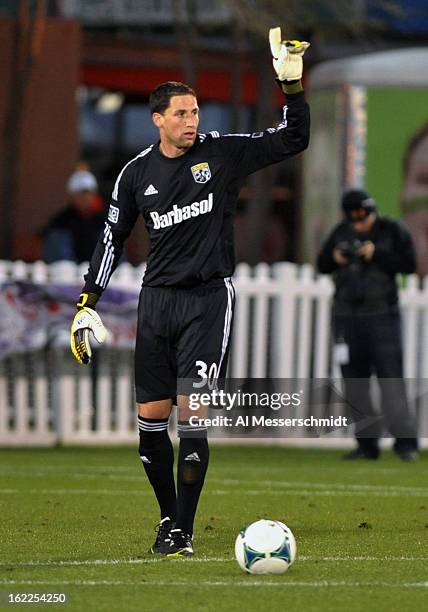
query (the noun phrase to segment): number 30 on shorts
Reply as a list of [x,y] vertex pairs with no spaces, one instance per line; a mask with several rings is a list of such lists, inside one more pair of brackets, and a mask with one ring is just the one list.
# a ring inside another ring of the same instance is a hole
[[206,385],[211,390],[215,387],[218,377],[219,373],[217,364],[213,362],[209,367],[207,363],[201,360],[197,360],[195,365],[198,369],[197,373],[201,380],[193,383],[193,388],[200,388]]

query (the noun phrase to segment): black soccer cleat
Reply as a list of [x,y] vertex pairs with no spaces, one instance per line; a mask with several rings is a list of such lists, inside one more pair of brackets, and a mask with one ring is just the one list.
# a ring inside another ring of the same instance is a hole
[[184,533],[181,529],[172,529],[170,533],[170,544],[169,549],[167,553],[167,557],[185,557],[192,556],[194,553],[192,545],[192,535]]
[[171,530],[174,526],[174,524],[169,517],[164,517],[160,522],[155,528],[157,532],[157,536],[155,542],[150,549],[148,553],[155,554],[165,554],[169,551],[171,542],[170,533]]
[[379,459],[380,455],[380,450],[376,448],[366,450],[358,446],[357,448],[347,453],[342,457],[344,460],[351,461],[362,459],[375,460]]
[[417,460],[419,456],[417,450],[412,448],[405,448],[401,449],[395,449],[395,452],[402,461],[409,462],[413,462]]
[[397,439],[393,446],[393,450],[397,456],[401,459],[406,462],[413,462],[418,459],[417,440],[409,438],[410,439]]

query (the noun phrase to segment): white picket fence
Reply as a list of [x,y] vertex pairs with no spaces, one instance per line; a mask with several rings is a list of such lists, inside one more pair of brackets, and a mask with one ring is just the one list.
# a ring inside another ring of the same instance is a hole
[[[72,356],[68,344],[68,333],[59,334],[50,349],[9,357],[0,362],[0,446],[68,444],[116,444],[136,442],[136,422],[133,383],[133,352],[105,347],[98,351],[94,366],[80,367]],[[261,264],[253,268],[241,263],[237,268],[234,280],[237,295],[232,347],[228,375],[232,378],[318,379],[339,376],[338,368],[331,361],[331,300],[333,288],[329,277],[316,275],[311,266],[280,263],[272,266]],[[420,289],[417,278],[409,277],[401,293],[404,329],[405,375],[409,380],[411,394],[417,394],[418,381],[428,380],[428,282]],[[0,261],[0,283],[8,279],[31,281],[37,283],[80,284],[88,265],[77,266],[69,262],[60,262],[49,266],[41,262],[30,264]],[[110,287],[139,291],[144,268],[122,264],[112,277]],[[428,436],[427,405],[418,408],[422,436]]]

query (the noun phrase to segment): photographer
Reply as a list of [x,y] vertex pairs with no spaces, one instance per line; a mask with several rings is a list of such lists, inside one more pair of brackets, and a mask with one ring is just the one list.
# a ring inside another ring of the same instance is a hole
[[[401,339],[401,325],[396,277],[398,273],[410,274],[415,272],[416,264],[414,247],[410,235],[403,225],[394,220],[378,215],[374,201],[366,191],[354,189],[345,193],[342,199],[342,207],[345,220],[336,226],[319,253],[317,265],[321,273],[332,273],[335,284],[333,319],[337,356],[345,383],[347,402],[350,407],[355,424],[358,447],[345,457],[349,459],[377,459],[380,454],[378,441],[385,426],[395,439],[394,450],[402,460],[411,461],[417,458],[416,422],[409,410],[403,377],[403,361]],[[377,414],[372,405],[369,389],[370,377],[373,372],[378,377],[382,395],[382,418]]]

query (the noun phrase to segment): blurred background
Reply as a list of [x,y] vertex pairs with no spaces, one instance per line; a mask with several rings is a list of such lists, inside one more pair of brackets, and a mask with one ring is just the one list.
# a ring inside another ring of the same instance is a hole
[[[148,94],[159,82],[179,79],[196,87],[201,109],[201,131],[246,132],[265,128],[278,122],[283,101],[274,82],[267,38],[268,28],[280,24],[286,37],[308,39],[312,45],[305,57],[305,83],[313,109],[312,144],[303,168],[302,156],[255,174],[242,189],[236,223],[237,260],[247,262],[310,261],[327,231],[337,218],[340,193],[345,185],[364,184],[378,198],[381,211],[400,217],[404,211],[399,202],[402,185],[401,163],[405,146],[428,119],[428,89],[427,53],[418,56],[428,42],[428,8],[426,0],[351,0],[345,3],[332,0],[301,1],[203,0],[0,0],[0,162],[0,259],[34,261],[43,257],[43,231],[50,219],[67,204],[67,181],[75,168],[91,170],[99,184],[98,212],[108,202],[114,180],[124,163],[157,138],[148,109]],[[142,263],[147,253],[147,237],[142,224],[137,227],[127,244],[127,258],[132,265]],[[377,168],[379,146],[397,154],[389,167]],[[386,52],[370,81],[372,53]],[[366,142],[368,123],[373,131],[373,142]],[[326,62],[339,59],[343,65],[329,68]],[[327,72],[317,77],[317,67],[327,65]],[[346,59],[364,58],[360,64],[346,63]],[[412,96],[403,88],[411,86],[419,90]],[[409,65],[414,76],[409,84]],[[416,54],[404,55],[411,48]],[[403,132],[397,135],[402,120]]]

